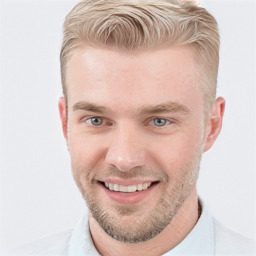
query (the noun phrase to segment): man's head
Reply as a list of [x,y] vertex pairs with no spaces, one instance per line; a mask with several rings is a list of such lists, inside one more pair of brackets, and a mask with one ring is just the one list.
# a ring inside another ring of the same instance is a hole
[[164,230],[173,220],[186,201],[196,197],[196,185],[202,153],[210,148],[219,134],[224,108],[224,100],[220,98],[215,101],[215,96],[218,65],[218,52],[219,40],[216,23],[213,17],[203,9],[195,7],[189,8],[182,8],[169,1],[138,1],[132,0],[110,1],[94,1],[83,1],[75,7],[67,17],[64,28],[65,34],[61,55],[63,85],[65,97],[60,100],[59,106],[63,129],[71,156],[73,176],[90,209],[92,215],[106,233],[120,241],[132,243],[148,240]]

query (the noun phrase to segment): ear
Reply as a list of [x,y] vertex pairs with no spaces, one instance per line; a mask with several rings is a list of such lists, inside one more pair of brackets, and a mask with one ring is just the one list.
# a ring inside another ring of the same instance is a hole
[[205,144],[204,151],[204,152],[210,149],[216,140],[221,130],[222,126],[223,117],[225,108],[225,102],[224,98],[220,97],[216,99],[211,115],[210,115],[206,130]]
[[62,97],[60,97],[58,104],[59,109],[59,113],[62,125],[63,134],[66,140],[67,140],[67,107],[66,100]]

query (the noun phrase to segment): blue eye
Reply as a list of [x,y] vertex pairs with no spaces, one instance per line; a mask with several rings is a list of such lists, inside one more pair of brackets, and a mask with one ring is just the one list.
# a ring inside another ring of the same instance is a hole
[[165,125],[170,123],[171,122],[165,119],[159,118],[155,118],[149,123],[153,123],[153,125],[157,127],[161,127],[165,126]]
[[93,117],[88,119],[87,118],[86,123],[92,126],[99,126],[103,124],[103,119],[99,117]]

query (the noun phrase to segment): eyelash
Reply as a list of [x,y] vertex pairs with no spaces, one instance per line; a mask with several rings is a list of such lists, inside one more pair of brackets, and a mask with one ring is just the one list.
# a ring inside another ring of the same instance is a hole
[[[107,119],[99,116],[94,116],[86,118],[84,122],[88,124],[88,126],[90,126],[96,128],[100,128],[104,125],[110,126],[114,125],[109,121],[108,123]],[[159,120],[165,121],[165,124],[162,126],[158,126],[153,124],[150,126],[152,126],[159,129],[163,128],[173,123],[175,123],[174,120],[170,120],[165,118],[157,117],[153,117],[146,121],[149,127],[151,123],[158,119]],[[103,122],[98,125],[95,125],[91,124],[92,119],[101,119],[102,121]],[[83,117],[82,122],[84,119]],[[91,123],[88,123],[89,122]]]
[[[94,127],[99,127],[99,128],[103,126],[104,125],[110,126],[112,125],[111,122],[107,122],[107,119],[103,118],[99,116],[91,116],[93,117],[89,117],[85,119],[85,124],[86,122],[89,126]],[[102,121],[102,123],[98,125],[89,124],[88,122],[92,121],[92,119],[101,119]],[[84,121],[83,118],[82,121]]]

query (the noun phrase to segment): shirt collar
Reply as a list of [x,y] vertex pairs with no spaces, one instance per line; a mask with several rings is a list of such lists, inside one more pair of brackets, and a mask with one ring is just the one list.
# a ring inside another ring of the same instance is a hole
[[86,216],[82,217],[75,227],[74,228],[71,237],[69,245],[68,252],[67,256],[76,256],[74,255],[84,256],[88,255],[93,256],[98,256],[100,255],[97,251],[93,243],[90,233],[88,218],[87,214]]
[[213,222],[212,217],[204,203],[200,200],[199,200],[202,210],[201,215],[198,221],[194,227],[191,231],[186,237],[183,241],[170,251],[162,256],[174,256],[183,255],[196,256],[200,255],[209,256],[214,256],[214,233]]
[[[214,256],[214,235],[213,222],[212,217],[208,211],[204,203],[200,199],[200,204],[202,208],[201,216],[195,226],[192,230],[186,237],[183,241],[170,251],[162,256],[173,256],[184,255],[197,256],[195,255]],[[68,251],[68,256],[80,255],[80,256],[84,255],[97,256],[101,255],[97,251],[94,245],[91,237],[89,228],[88,217],[84,216],[78,223],[73,230],[71,237],[69,246]]]

